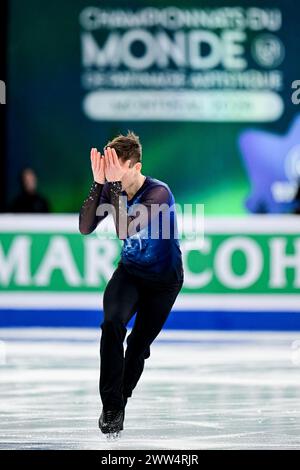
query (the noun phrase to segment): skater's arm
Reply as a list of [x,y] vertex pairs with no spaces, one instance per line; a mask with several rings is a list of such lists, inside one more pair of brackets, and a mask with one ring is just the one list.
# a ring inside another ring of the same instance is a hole
[[79,214],[79,229],[82,234],[89,234],[94,231],[98,224],[108,215],[108,211],[101,210],[108,201],[106,195],[104,188],[105,180],[105,167],[104,158],[96,148],[92,148],[90,154],[93,176],[94,180],[89,192],[88,196],[84,201]]
[[99,223],[108,215],[108,211],[104,212],[104,210],[101,215],[97,215],[102,204],[106,203],[103,192],[104,184],[101,184],[94,181],[90,189],[88,196],[85,200],[80,210],[79,217],[79,227],[80,233],[85,235],[93,232],[96,228]]
[[143,228],[147,226],[153,216],[156,216],[158,209],[162,212],[169,208],[168,204],[170,196],[168,190],[162,185],[158,185],[154,188],[146,190],[138,204],[134,204],[134,209],[138,210],[134,213],[128,214],[127,209],[127,203],[126,196],[122,196],[122,186],[130,167],[130,160],[127,161],[125,165],[121,166],[115,150],[108,147],[105,151],[105,174],[108,181],[109,193],[117,234],[120,239],[124,239],[135,234]]

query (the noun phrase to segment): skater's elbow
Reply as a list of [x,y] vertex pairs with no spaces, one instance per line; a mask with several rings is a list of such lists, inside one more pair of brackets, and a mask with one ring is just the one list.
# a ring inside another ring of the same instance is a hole
[[82,235],[87,235],[93,232],[94,228],[95,227],[91,227],[84,224],[79,223],[79,230]]

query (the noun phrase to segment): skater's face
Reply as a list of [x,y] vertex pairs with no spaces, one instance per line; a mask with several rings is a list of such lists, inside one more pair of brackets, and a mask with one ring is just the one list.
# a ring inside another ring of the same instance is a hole
[[142,166],[141,162],[133,163],[131,160],[129,168],[128,166],[128,159],[127,161],[123,161],[120,159],[119,158],[120,166],[125,169],[126,169],[126,178],[127,182],[134,182],[139,175],[140,175]]

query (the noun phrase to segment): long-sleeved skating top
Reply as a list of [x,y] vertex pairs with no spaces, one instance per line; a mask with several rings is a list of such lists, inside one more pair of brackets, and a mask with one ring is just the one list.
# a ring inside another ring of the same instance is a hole
[[182,256],[178,239],[176,214],[174,197],[168,185],[159,180],[146,176],[143,184],[132,198],[128,200],[126,192],[122,190],[122,185],[120,181],[100,184],[94,181],[88,195],[81,208],[79,216],[79,229],[82,234],[89,234],[95,230],[97,226],[109,213],[113,214],[118,237],[123,240],[120,263],[122,263],[129,273],[148,279],[164,282],[177,282],[183,280]]

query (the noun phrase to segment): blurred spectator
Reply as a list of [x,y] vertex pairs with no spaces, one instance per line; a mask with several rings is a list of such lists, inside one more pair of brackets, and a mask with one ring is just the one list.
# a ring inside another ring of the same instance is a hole
[[294,214],[299,214],[300,216],[300,185],[299,185],[295,195],[294,200],[295,205]]
[[294,199],[294,213],[300,215],[300,178],[298,182],[298,187],[295,194]]
[[30,168],[26,168],[21,171],[20,180],[21,190],[19,194],[13,201],[9,209],[10,212],[25,213],[45,213],[49,212],[49,206],[48,202],[42,195],[37,192],[37,177],[34,171]]

